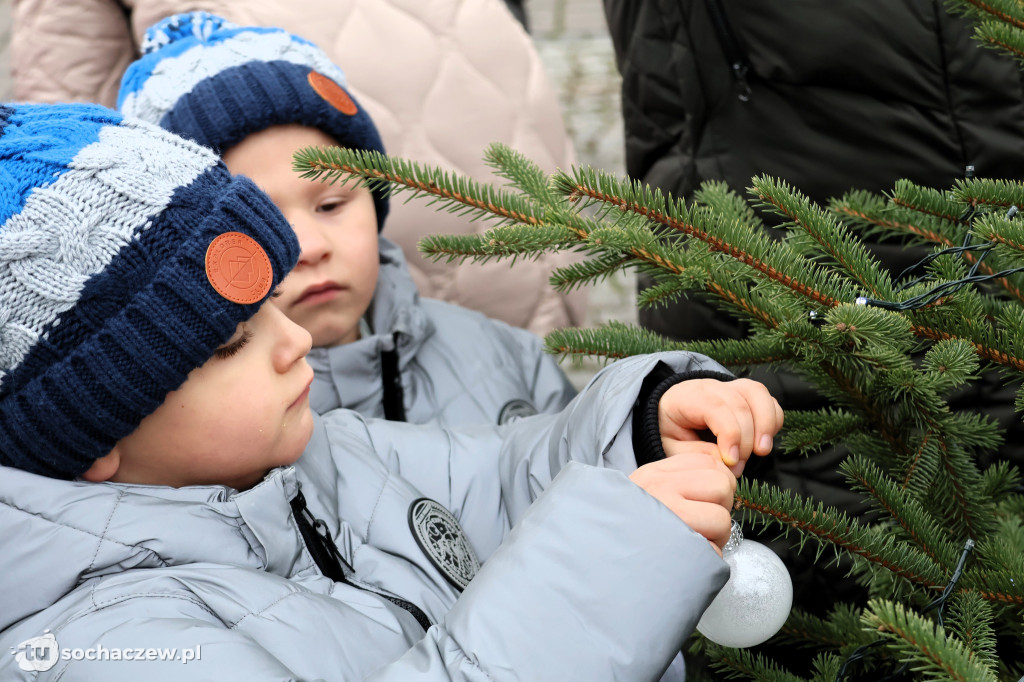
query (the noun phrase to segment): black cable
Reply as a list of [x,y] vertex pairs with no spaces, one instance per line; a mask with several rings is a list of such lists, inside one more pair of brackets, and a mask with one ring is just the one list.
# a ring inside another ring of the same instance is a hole
[[[961,555],[950,579],[940,596],[924,607],[920,612],[924,614],[938,607],[937,620],[940,627],[944,627],[942,612],[957,583],[961,576],[969,554],[976,547],[973,539],[968,538],[965,543]],[[870,650],[884,643],[885,639],[880,639],[857,648],[849,655],[837,672],[835,682],[841,682],[845,679],[847,669],[851,663],[864,659]],[[886,682],[897,679],[903,675],[909,667],[910,663],[906,662],[891,674],[877,680],[877,682]]]

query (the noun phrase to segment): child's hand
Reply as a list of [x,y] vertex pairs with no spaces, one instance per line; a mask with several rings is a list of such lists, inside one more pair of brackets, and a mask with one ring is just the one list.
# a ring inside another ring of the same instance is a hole
[[683,444],[700,440],[699,431],[710,430],[716,438],[718,450],[722,459],[736,477],[740,475],[751,453],[763,456],[771,452],[774,436],[783,425],[783,410],[762,384],[748,379],[738,379],[726,382],[710,379],[696,379],[680,382],[666,391],[659,402],[659,425],[663,446],[667,455],[677,454]]
[[716,444],[699,441],[676,441],[675,456],[641,466],[630,476],[631,480],[668,507],[693,530],[708,539],[719,555],[731,535],[731,509],[736,486],[736,478],[722,461]]

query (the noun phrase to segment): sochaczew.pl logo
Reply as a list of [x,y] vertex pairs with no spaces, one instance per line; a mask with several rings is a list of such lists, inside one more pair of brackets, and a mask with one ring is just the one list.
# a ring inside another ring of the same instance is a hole
[[25,671],[47,671],[54,667],[59,660],[114,661],[179,661],[183,664],[193,661],[201,660],[201,646],[180,649],[174,648],[106,648],[102,646],[87,648],[72,648],[60,649],[53,634],[47,628],[43,635],[25,641],[18,645],[17,649],[12,648],[12,652],[20,668]]
[[12,651],[21,669],[25,671],[47,671],[55,665],[59,658],[59,648],[54,635],[48,630],[44,630],[44,635],[27,640],[21,643],[16,650]]

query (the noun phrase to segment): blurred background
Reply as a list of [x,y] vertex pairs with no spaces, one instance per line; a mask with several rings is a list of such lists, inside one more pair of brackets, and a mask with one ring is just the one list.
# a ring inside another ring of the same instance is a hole
[[[600,0],[526,0],[526,8],[532,37],[560,96],[565,123],[574,142],[579,163],[618,173],[624,172],[623,139],[619,95],[620,82]],[[591,325],[610,320],[636,322],[634,300],[635,278],[630,274],[624,274],[590,288],[587,322]],[[10,0],[0,0],[0,101],[7,101],[11,95],[9,64],[10,24]],[[576,385],[583,385],[597,366],[591,362],[577,368],[565,363],[564,367]]]

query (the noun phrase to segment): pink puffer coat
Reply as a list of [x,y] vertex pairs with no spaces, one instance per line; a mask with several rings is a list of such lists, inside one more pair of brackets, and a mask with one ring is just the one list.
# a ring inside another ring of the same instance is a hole
[[[450,168],[484,181],[495,178],[481,160],[484,148],[494,140],[511,145],[548,170],[567,168],[574,158],[554,92],[530,38],[500,0],[231,0],[14,0],[11,56],[16,99],[24,101],[94,101],[114,106],[121,74],[136,55],[136,44],[147,27],[168,15],[202,9],[244,25],[278,26],[320,45],[345,71],[353,91],[372,115],[390,154]],[[416,242],[424,235],[480,232],[489,225],[440,212],[420,201],[395,200],[384,233],[403,248],[421,295],[453,302],[541,334],[559,327],[584,323],[584,294],[558,295],[547,282],[553,268],[571,261],[568,255],[548,256],[536,261],[454,265],[427,262],[416,252]]]

